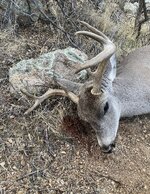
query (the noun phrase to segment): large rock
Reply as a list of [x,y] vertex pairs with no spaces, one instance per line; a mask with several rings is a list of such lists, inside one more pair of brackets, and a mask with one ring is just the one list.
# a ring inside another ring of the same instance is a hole
[[150,11],[150,0],[145,0],[147,11]]
[[136,2],[134,3],[126,2],[124,6],[124,11],[129,14],[135,15],[137,12],[139,4]]
[[38,94],[43,90],[43,87],[48,85],[49,86],[53,83],[54,77],[63,78],[68,79],[72,81],[79,82],[82,80],[86,79],[86,71],[84,70],[77,74],[73,74],[78,65],[83,63],[88,59],[87,55],[80,51],[74,48],[69,47],[63,50],[58,50],[44,54],[35,59],[23,60],[16,64],[15,63],[11,69],[10,67],[9,73],[10,91],[17,97],[20,93],[20,89],[25,89],[31,93]]
[[[136,15],[137,12],[139,7],[139,3],[136,1],[132,1],[130,2],[126,2],[124,5],[124,9],[125,13],[133,15]],[[147,10],[148,12],[150,9],[150,0],[145,0],[145,2]]]

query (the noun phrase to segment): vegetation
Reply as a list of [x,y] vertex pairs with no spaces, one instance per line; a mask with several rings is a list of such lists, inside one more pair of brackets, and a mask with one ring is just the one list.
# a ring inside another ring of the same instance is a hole
[[144,3],[140,6],[137,16],[124,12],[124,4],[128,1],[122,0],[56,0],[26,0],[22,1],[16,0],[2,0],[0,3],[0,23],[1,27],[0,36],[0,113],[0,193],[2,188],[7,193],[27,194],[31,193],[40,194],[95,194],[104,193],[137,194],[149,194],[150,188],[150,170],[149,159],[150,151],[149,147],[150,143],[150,136],[149,132],[150,120],[149,116],[145,116],[122,120],[120,125],[116,151],[110,155],[103,154],[97,144],[94,132],[80,120],[76,114],[76,108],[67,98],[55,98],[49,99],[31,114],[27,116],[23,114],[27,108],[31,106],[30,101],[26,99],[16,99],[10,94],[9,87],[9,68],[20,60],[34,58],[43,53],[69,46],[75,47],[80,49],[87,53],[90,58],[101,50],[100,45],[88,38],[75,37],[74,33],[83,28],[78,20],[83,20],[91,24],[106,33],[115,43],[117,47],[118,62],[132,50],[138,47],[150,44],[149,13],[145,8]]

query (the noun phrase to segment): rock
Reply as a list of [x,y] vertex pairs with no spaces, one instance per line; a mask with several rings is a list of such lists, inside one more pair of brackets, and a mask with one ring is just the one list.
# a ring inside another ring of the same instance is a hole
[[[135,15],[137,12],[139,5],[140,4],[136,1],[132,1],[130,2],[126,2],[124,5],[124,11],[129,14]],[[145,2],[147,10],[148,12],[150,9],[150,0],[145,0]]]
[[148,11],[150,11],[150,0],[145,1],[146,3],[147,12]]
[[141,27],[141,31],[140,29],[141,34],[145,34],[146,35],[150,33],[150,21],[146,21],[148,22],[143,23]]
[[129,14],[135,15],[137,13],[138,7],[139,4],[136,2],[134,3],[126,2],[124,6],[124,11]]
[[19,94],[21,94],[20,89],[25,89],[31,93],[34,94],[38,94],[42,91],[44,86],[50,87],[50,85],[54,83],[54,77],[63,78],[68,79],[72,81],[78,82],[82,80],[86,79],[86,74],[87,76],[86,70],[84,70],[77,74],[73,74],[78,65],[83,63],[88,59],[87,55],[80,51],[74,48],[70,47],[67,48],[62,50],[58,50],[44,54],[34,59],[23,60],[16,64],[15,63],[11,69],[10,67],[9,74],[10,90],[12,94],[14,94],[16,98]]

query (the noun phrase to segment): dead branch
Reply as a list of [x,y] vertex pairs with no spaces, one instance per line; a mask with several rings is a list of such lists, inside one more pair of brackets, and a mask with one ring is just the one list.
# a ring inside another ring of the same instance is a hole
[[15,180],[18,181],[23,180],[25,178],[35,175],[37,175],[47,169],[44,169],[46,168],[43,169],[34,171],[23,176]]
[[93,176],[92,175],[93,173],[98,175],[100,178],[104,178],[108,180],[110,180],[117,184],[119,186],[124,184],[120,181],[118,180],[117,180],[111,176],[109,175],[105,175],[98,171],[96,172],[97,171],[92,171],[92,173],[89,169],[89,172],[91,172],[90,175],[92,178]]
[[146,6],[145,0],[139,0],[139,5],[135,21],[135,29],[137,32],[137,39],[139,37],[142,24],[147,21],[148,21],[149,18],[148,17]]
[[13,15],[14,14],[13,9],[13,2],[10,0],[9,0],[7,6],[6,10],[3,17],[3,22],[4,24],[7,23],[10,25],[12,24],[12,19],[11,18]]

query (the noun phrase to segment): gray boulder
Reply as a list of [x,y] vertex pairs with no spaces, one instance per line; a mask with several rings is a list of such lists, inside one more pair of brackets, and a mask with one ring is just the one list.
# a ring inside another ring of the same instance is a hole
[[134,3],[126,2],[124,6],[124,11],[129,14],[134,15],[137,13],[138,8],[139,4],[136,2]]
[[[132,2],[134,3],[130,2],[126,2],[124,5],[124,11],[128,14],[135,15],[137,12],[139,7],[139,3],[137,2]],[[148,12],[150,9],[150,0],[145,0],[145,2],[147,10]]]
[[68,79],[72,81],[79,82],[83,81],[86,77],[87,75],[86,70],[84,70],[77,74],[74,74],[75,70],[78,66],[79,65],[83,63],[88,59],[87,55],[80,51],[74,48],[70,47],[67,48],[62,50],[58,50],[44,54],[35,59],[23,60],[16,64],[15,63],[11,69],[10,67],[9,74],[10,90],[12,94],[14,94],[17,98],[18,94],[21,94],[20,89],[25,89],[31,93],[34,94],[40,94],[44,87],[49,87],[54,84],[54,77],[59,78]]

